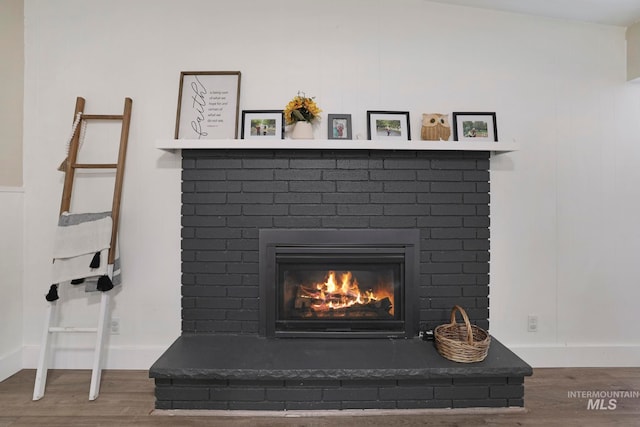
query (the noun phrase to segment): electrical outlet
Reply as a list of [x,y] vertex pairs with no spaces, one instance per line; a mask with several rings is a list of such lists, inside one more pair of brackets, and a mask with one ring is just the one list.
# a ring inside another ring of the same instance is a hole
[[528,324],[527,328],[528,332],[537,332],[538,330],[538,316],[536,315],[529,315],[528,318]]
[[120,333],[120,319],[118,318],[112,318],[111,321],[111,333],[112,335],[116,335]]

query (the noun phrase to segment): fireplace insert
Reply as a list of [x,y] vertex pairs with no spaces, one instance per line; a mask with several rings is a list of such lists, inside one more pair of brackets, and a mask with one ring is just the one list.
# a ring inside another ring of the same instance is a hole
[[419,232],[415,230],[290,230],[270,229],[260,231],[260,245],[261,335],[272,337],[406,337],[415,335],[417,329],[415,312],[417,299],[414,294],[417,278]]

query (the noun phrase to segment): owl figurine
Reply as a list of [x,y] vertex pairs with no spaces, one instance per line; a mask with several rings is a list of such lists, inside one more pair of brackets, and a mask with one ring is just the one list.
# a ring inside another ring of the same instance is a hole
[[423,114],[421,133],[421,140],[434,140],[436,141],[441,140],[447,141],[452,133],[448,119],[448,115],[436,113],[432,113],[430,114]]

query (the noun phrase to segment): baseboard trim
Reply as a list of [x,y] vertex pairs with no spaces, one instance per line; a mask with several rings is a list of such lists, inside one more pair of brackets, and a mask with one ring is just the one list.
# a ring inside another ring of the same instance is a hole
[[23,353],[22,349],[18,349],[8,354],[4,355],[0,357],[0,382],[3,381],[18,372],[22,369],[22,363]]
[[[169,345],[164,346],[132,347],[111,347],[107,349],[104,359],[104,369],[135,370],[148,370],[153,363],[162,355]],[[52,363],[49,369],[91,369],[93,362],[93,348],[84,347],[82,348],[56,348],[52,353]],[[22,368],[27,369],[36,369],[40,350],[39,346],[32,345],[23,347],[22,364]]]
[[565,346],[547,345],[537,346],[515,345],[506,346],[534,368],[575,367],[638,367],[640,358],[640,346],[618,345],[601,346],[589,345],[569,345]]

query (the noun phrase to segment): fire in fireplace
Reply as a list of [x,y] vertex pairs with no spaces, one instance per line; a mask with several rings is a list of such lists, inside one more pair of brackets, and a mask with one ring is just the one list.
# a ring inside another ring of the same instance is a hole
[[417,279],[418,232],[412,230],[263,230],[260,234],[260,266],[262,322],[261,333],[267,336],[297,337],[306,336],[347,337],[364,336],[412,336],[417,329],[414,313],[416,308],[413,294]]
[[393,276],[377,274],[372,275],[367,271],[357,271],[355,275],[353,271],[319,271],[299,273],[286,271],[283,286],[284,305],[283,317],[300,319],[307,318],[354,318],[393,319],[395,286]]

